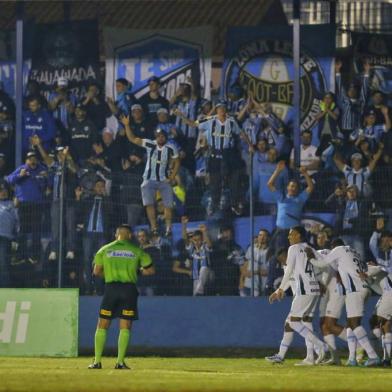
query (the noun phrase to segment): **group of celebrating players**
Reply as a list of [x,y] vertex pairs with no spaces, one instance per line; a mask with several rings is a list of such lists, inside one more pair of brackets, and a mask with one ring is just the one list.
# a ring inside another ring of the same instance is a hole
[[[335,336],[348,343],[349,356],[346,366],[359,366],[358,349],[364,350],[368,358],[363,364],[367,367],[379,366],[390,367],[392,342],[391,324],[392,308],[392,265],[381,265],[365,264],[356,250],[349,246],[346,246],[339,237],[329,242],[327,236],[318,236],[317,245],[320,250],[316,251],[306,242],[306,230],[301,226],[294,226],[289,233],[289,248],[283,277],[279,287],[269,297],[270,303],[281,300],[290,286],[293,293],[292,305],[284,326],[284,333],[278,353],[265,359],[273,363],[283,363],[296,331],[305,339],[307,354],[305,359],[295,365],[302,366],[325,365],[340,365],[341,361],[337,352]],[[365,329],[361,324],[365,309],[365,304],[372,291],[381,295],[371,320],[372,334],[382,341],[383,357],[382,360],[374,348]],[[313,330],[313,318],[318,304],[323,341],[317,337]],[[344,305],[346,309],[347,319],[346,328],[338,324]],[[375,232],[373,241],[380,241],[382,234]]]

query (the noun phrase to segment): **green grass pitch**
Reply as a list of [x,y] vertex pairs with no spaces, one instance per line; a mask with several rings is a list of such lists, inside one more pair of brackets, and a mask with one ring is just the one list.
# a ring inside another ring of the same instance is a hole
[[84,357],[73,359],[14,358],[0,357],[0,391],[23,391],[52,392],[61,391],[84,392],[119,392],[123,391],[142,392],[157,392],[174,391],[179,392],[232,391],[244,392],[251,391],[259,392],[270,391],[356,391],[392,391],[392,369],[374,368],[319,367],[305,368],[294,367],[295,360],[289,360],[283,365],[272,365],[261,359],[189,358],[135,357],[128,359],[127,364],[133,368],[129,371],[113,370],[115,358],[103,358],[103,370],[86,370],[91,358]]

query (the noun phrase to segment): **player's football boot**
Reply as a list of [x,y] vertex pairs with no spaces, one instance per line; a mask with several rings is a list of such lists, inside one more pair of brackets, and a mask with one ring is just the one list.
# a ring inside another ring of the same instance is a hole
[[381,361],[380,358],[376,357],[378,358],[369,358],[364,364],[365,367],[374,367],[379,366],[381,365]]
[[315,363],[317,364],[317,365],[322,363],[323,362],[325,358],[326,352],[325,348],[322,346],[320,347],[319,348],[318,357]]
[[385,367],[391,367],[391,360],[389,359],[384,359],[382,363],[382,366]]
[[102,369],[102,366],[100,362],[96,363],[95,362],[91,364],[88,367],[88,369]]
[[320,363],[320,365],[325,366],[339,366],[341,365],[341,361],[339,357],[335,356],[333,356],[327,360],[324,361]]
[[280,364],[284,362],[284,358],[283,358],[277,354],[273,354],[275,355],[265,357],[265,361],[266,360],[272,363],[276,363]]
[[349,360],[346,362],[346,366],[350,367],[354,367],[358,366],[358,362],[355,360]]
[[119,369],[121,370],[128,369],[129,371],[130,367],[129,367],[124,363],[116,363],[115,368],[115,369]]
[[295,366],[314,366],[315,364],[315,362],[309,359],[305,358],[303,361],[296,363],[295,362]]

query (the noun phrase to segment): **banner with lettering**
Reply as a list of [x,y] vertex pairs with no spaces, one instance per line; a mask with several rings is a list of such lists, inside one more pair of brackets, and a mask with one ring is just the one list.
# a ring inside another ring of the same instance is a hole
[[98,26],[96,20],[85,20],[54,24],[36,25],[34,37],[32,60],[32,67],[30,75],[30,80],[35,80],[39,83],[44,94],[48,95],[59,78],[66,78],[73,93],[78,97],[82,97],[85,93],[88,82],[93,81],[101,82],[99,66],[99,41]]
[[[292,106],[293,94],[293,81],[294,71],[293,62],[292,27],[288,26],[267,25],[258,27],[234,27],[229,29],[226,38],[225,60],[222,75],[222,96],[226,97],[231,86],[240,85],[248,92],[252,94],[257,102],[270,102],[273,106],[274,112],[290,127],[293,120],[293,110]],[[315,118],[320,109],[319,107],[320,101],[325,93],[334,89],[334,69],[335,33],[333,28],[328,25],[301,26],[301,67],[300,71],[301,79],[301,129],[312,128],[315,124]]]
[[370,76],[370,88],[373,90],[379,90],[386,94],[392,94],[392,34],[386,34],[352,33],[353,55],[352,59],[353,63],[354,73],[360,73],[364,70],[362,68],[363,60],[366,58],[372,66],[372,72]]
[[189,75],[196,81],[200,81],[201,91],[204,97],[210,97],[212,42],[212,27],[196,27],[187,29],[143,30],[116,29],[112,28],[104,29],[104,35],[106,59],[106,94],[111,97],[115,97],[115,79],[120,78],[125,78],[133,84],[133,92],[139,99],[148,92],[148,79],[153,76],[159,77],[161,81],[161,94],[169,99],[174,95],[179,83],[184,82]]

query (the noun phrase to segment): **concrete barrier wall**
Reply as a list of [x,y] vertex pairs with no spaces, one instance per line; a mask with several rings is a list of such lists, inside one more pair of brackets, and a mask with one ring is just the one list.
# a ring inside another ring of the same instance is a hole
[[[211,297],[139,297],[139,321],[135,322],[132,334],[132,346],[141,346],[151,348],[189,348],[193,347],[204,348],[210,347],[223,348],[267,348],[278,347],[282,334],[283,325],[291,304],[291,298],[286,298],[281,302],[270,305],[266,298]],[[79,346],[81,350],[93,350],[94,335],[100,302],[100,297],[80,297]],[[117,322],[114,322],[109,333],[107,347],[113,349],[117,348]],[[373,311],[377,298],[372,298],[368,301],[366,321]],[[293,347],[303,347],[303,342],[300,338],[296,338]]]

